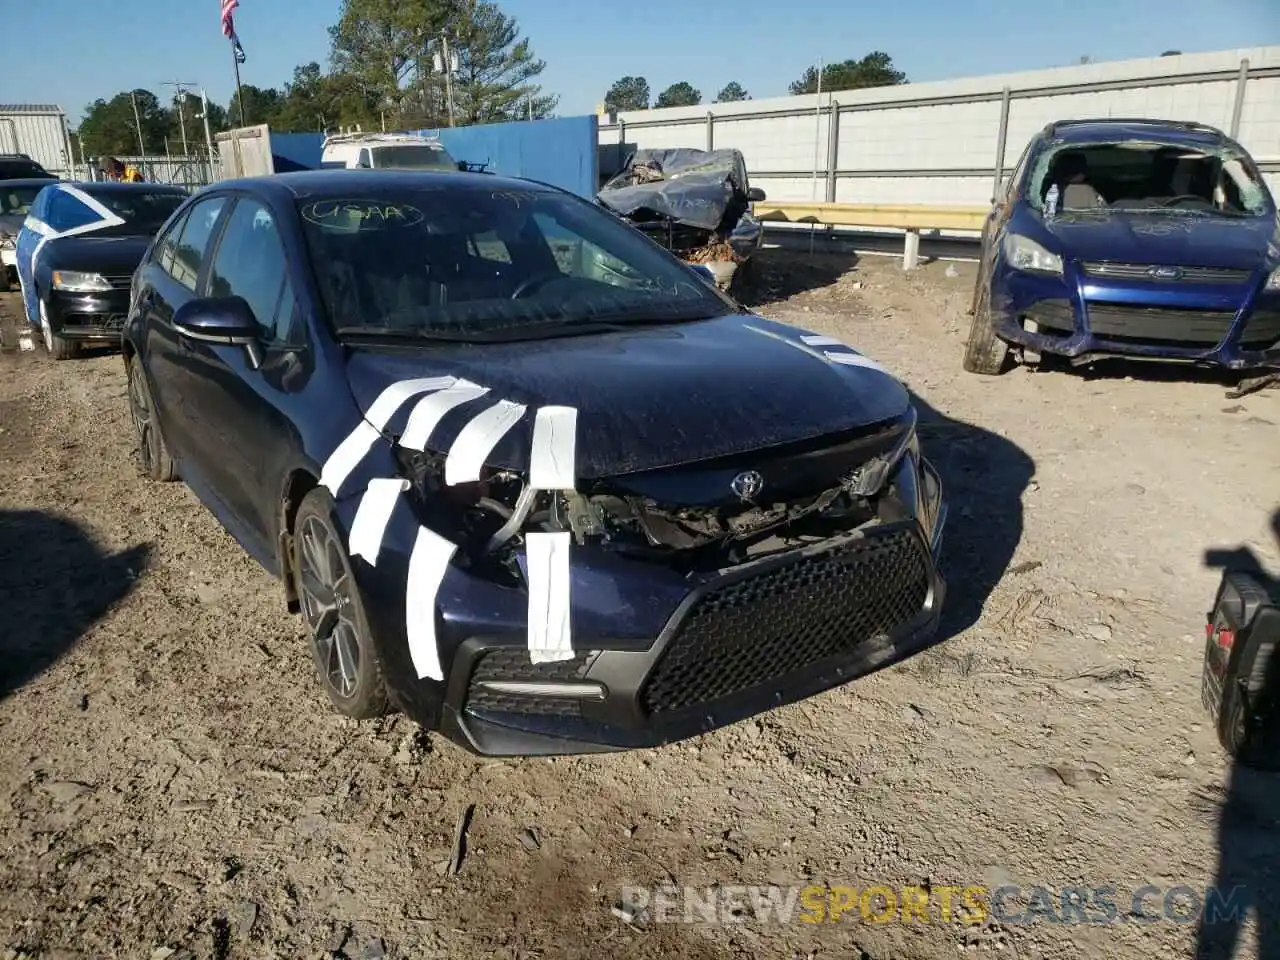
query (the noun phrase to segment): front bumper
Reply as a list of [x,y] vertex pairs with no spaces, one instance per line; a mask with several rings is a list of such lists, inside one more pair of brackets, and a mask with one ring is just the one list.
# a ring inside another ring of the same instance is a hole
[[905,659],[928,645],[935,634],[946,587],[936,567],[945,515],[940,482],[932,466],[912,453],[898,472],[919,504],[914,517],[875,524],[817,545],[694,579],[652,564],[614,559],[574,568],[574,660],[534,665],[528,656],[524,593],[450,570],[439,594],[437,632],[446,677],[443,684],[417,679],[408,656],[402,617],[404,582],[398,556],[379,555],[376,579],[360,578],[391,696],[406,713],[477,754],[502,756],[577,754],[652,747],[687,738],[812,695]]
[[1081,362],[1112,356],[1181,361],[1239,370],[1280,366],[1280,295],[1260,292],[1263,274],[1258,273],[1244,285],[1173,283],[1139,281],[1101,281],[1085,276],[1077,264],[1068,262],[1064,277],[1047,277],[998,269],[990,302],[995,331],[1002,340],[1036,352],[1060,355]]
[[103,293],[73,293],[56,290],[52,291],[46,301],[48,318],[53,333],[69,340],[110,342],[119,340],[129,306],[130,293],[128,289],[114,289]]

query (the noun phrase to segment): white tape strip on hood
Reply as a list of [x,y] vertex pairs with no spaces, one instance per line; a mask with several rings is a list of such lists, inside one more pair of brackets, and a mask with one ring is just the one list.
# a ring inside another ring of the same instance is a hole
[[417,402],[410,415],[403,434],[399,441],[400,445],[410,449],[420,451],[424,450],[431,434],[450,410],[486,394],[489,389],[465,380],[459,380],[453,385],[424,397]]
[[824,335],[802,335],[801,341],[807,345],[812,346],[835,346],[844,347],[845,345],[840,339]]
[[569,660],[574,656],[571,640],[570,608],[570,577],[569,556],[572,535],[568,532],[534,532],[526,535],[526,559],[529,599],[528,618],[528,644],[531,663],[542,663]]
[[499,441],[524,415],[526,406],[503,400],[480,413],[464,426],[453,443],[446,458],[445,471],[445,483],[450,486],[477,481],[487,458]]
[[406,632],[410,655],[419,679],[428,678],[443,682],[444,677],[436,632],[436,604],[438,593],[456,546],[425,527],[420,526],[409,562],[406,590]]
[[571,490],[576,488],[576,452],[577,408],[563,406],[545,406],[537,410],[530,456],[529,481],[534,488],[540,490]]
[[865,356],[854,353],[841,353],[825,352],[826,359],[832,362],[844,365],[861,367],[875,370],[890,376],[893,376],[887,369],[877,362]]
[[348,552],[351,557],[363,556],[371,565],[375,566],[392,513],[401,493],[409,489],[408,480],[379,478],[371,480],[357,509],[349,535]]
[[418,394],[449,388],[457,381],[452,376],[400,381],[385,388],[371,405],[366,415],[332,453],[323,466],[320,482],[336,497],[342,484],[372,447],[389,420],[407,400]]

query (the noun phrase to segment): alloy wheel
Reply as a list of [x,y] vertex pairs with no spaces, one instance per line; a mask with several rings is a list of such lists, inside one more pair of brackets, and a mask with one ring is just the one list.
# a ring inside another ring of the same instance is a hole
[[139,456],[143,470],[149,474],[153,468],[155,457],[153,449],[154,437],[152,422],[152,411],[140,366],[136,358],[130,367],[129,392],[130,410],[139,444]]
[[339,697],[346,699],[354,696],[358,683],[360,663],[360,653],[353,595],[355,586],[341,548],[332,530],[317,517],[307,515],[299,532],[299,574],[302,612],[311,631],[318,662],[325,681]]

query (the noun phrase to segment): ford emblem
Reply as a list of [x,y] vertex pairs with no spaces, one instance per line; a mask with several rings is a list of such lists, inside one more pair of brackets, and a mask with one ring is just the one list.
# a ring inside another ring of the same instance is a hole
[[764,479],[758,471],[749,470],[737,474],[732,480],[730,486],[733,493],[745,502],[751,502],[760,494],[764,485]]
[[1168,266],[1153,266],[1147,270],[1148,275],[1154,279],[1161,280],[1180,280],[1184,275],[1184,271],[1178,267]]

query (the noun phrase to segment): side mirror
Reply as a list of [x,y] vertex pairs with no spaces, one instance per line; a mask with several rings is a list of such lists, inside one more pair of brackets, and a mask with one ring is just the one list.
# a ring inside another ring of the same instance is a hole
[[244,347],[252,367],[257,368],[262,362],[258,323],[249,304],[241,296],[195,299],[183,304],[175,311],[172,323],[179,335],[194,341],[223,345]]
[[762,189],[755,187],[750,187],[747,192],[747,197],[750,202],[764,202],[767,198],[766,193]]

